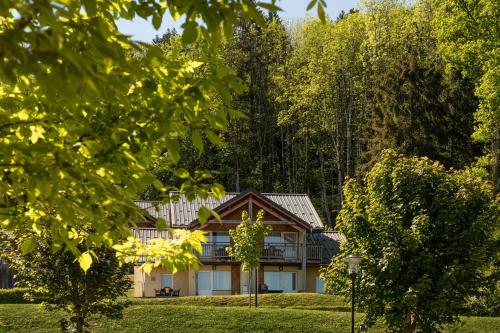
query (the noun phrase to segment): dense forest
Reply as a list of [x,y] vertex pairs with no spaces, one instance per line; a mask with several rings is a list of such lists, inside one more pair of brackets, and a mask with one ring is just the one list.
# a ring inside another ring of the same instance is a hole
[[[222,145],[207,144],[202,154],[198,154],[193,146],[200,139],[193,137],[183,143],[181,165],[187,170],[203,169],[215,171],[215,180],[223,185],[227,191],[240,191],[250,188],[263,192],[308,193],[329,227],[334,227],[336,216],[343,198],[342,187],[347,176],[362,180],[364,175],[378,159],[382,150],[391,148],[405,155],[426,156],[451,168],[471,168],[498,186],[498,46],[492,40],[498,40],[498,12],[488,10],[487,1],[467,2],[442,1],[418,0],[409,5],[397,0],[363,1],[362,6],[323,23],[313,18],[305,18],[299,22],[285,22],[275,13],[267,14],[267,24],[262,27],[251,21],[241,19],[232,38],[226,41],[213,61],[223,61],[236,72],[241,81],[242,92],[231,97],[231,105],[221,105],[219,96],[213,96],[214,110],[218,107],[227,107],[239,111],[240,117],[232,119],[221,138]],[[177,52],[179,57],[199,59],[201,47],[181,48],[180,37],[175,30],[169,30],[163,36],[155,38],[154,43],[161,44],[166,52]],[[154,172],[167,183],[175,182],[175,175],[164,173],[160,159]],[[152,188],[143,194],[146,199],[159,199],[159,193]],[[212,67],[206,64],[200,67],[199,76]],[[454,34],[454,29],[461,29],[461,35]]]

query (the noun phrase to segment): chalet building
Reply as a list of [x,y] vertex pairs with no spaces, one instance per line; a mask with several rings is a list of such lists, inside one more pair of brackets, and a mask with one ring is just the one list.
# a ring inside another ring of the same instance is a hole
[[[202,264],[197,272],[193,268],[172,274],[159,268],[147,276],[137,265],[134,269],[134,296],[139,297],[154,297],[158,290],[168,287],[180,291],[180,296],[193,295],[219,295],[244,294],[252,291],[253,283],[249,282],[249,274],[241,270],[241,264],[227,254],[226,248],[231,244],[229,230],[234,229],[240,222],[243,209],[248,211],[251,218],[255,220],[258,210],[264,210],[264,223],[271,226],[272,232],[266,237],[263,245],[258,278],[259,288],[263,289],[265,284],[270,292],[323,292],[323,283],[319,276],[319,267],[329,263],[331,258],[338,253],[341,237],[338,232],[325,232],[323,223],[313,206],[309,197],[304,194],[261,193],[253,190],[241,193],[229,193],[221,200],[212,199],[189,201],[181,195],[178,201],[165,204],[148,201],[137,201],[136,204],[148,212],[148,218],[140,224],[138,230],[133,230],[134,235],[144,242],[154,238],[167,237],[166,232],[159,232],[155,229],[154,220],[158,217],[164,218],[171,228],[182,228],[190,230],[202,230],[207,233],[208,242],[204,243],[199,258]],[[197,211],[202,206],[213,209],[220,215],[222,223],[214,219],[202,225],[197,221]],[[177,192],[169,194],[178,196]]]

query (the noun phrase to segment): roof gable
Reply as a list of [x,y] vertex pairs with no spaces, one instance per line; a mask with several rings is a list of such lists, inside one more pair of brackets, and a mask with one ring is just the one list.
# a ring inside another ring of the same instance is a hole
[[[200,207],[204,206],[211,209],[217,208],[238,196],[251,191],[241,193],[227,192],[225,197],[219,200],[212,198],[208,198],[204,200],[200,198],[190,201],[185,197],[176,192],[172,192],[170,196],[178,196],[178,200],[167,203],[161,203],[157,201],[136,201],[137,205],[147,211],[152,217],[156,218],[160,217],[165,219],[171,227],[188,227],[190,223],[197,219],[197,213]],[[323,229],[323,223],[315,209],[310,199],[307,194],[266,193],[259,193],[260,196],[266,198],[307,223],[314,229]]]
[[[212,209],[217,212],[223,220],[224,213],[230,212],[234,209],[240,208],[243,206],[247,205],[246,209],[251,215],[255,217],[257,213],[257,210],[262,209],[267,213],[273,215],[279,219],[283,219],[295,223],[308,230],[312,228],[310,224],[285,208],[256,191],[245,191],[216,207]],[[193,227],[200,224],[197,219],[190,223],[190,226]]]

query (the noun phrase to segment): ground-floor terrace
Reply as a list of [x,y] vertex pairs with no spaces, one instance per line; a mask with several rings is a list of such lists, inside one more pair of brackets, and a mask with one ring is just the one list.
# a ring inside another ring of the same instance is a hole
[[[250,278],[250,274],[242,270],[240,264],[214,264],[210,265],[202,265],[197,271],[192,268],[172,274],[160,268],[154,269],[149,275],[144,273],[138,265],[134,269],[134,297],[155,297],[159,290],[167,288],[178,291],[179,296],[214,295],[228,295],[247,294],[255,290],[255,280]],[[320,278],[318,265],[308,265],[305,269],[299,265],[262,265],[259,269],[258,285],[261,292],[276,293],[323,292],[324,288],[323,282]]]

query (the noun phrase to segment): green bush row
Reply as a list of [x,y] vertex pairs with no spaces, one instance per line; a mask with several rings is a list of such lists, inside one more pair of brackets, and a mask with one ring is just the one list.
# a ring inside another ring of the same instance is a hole
[[0,304],[18,304],[37,303],[41,302],[39,297],[27,297],[27,293],[29,292],[29,288],[12,288],[10,289],[0,289]]

